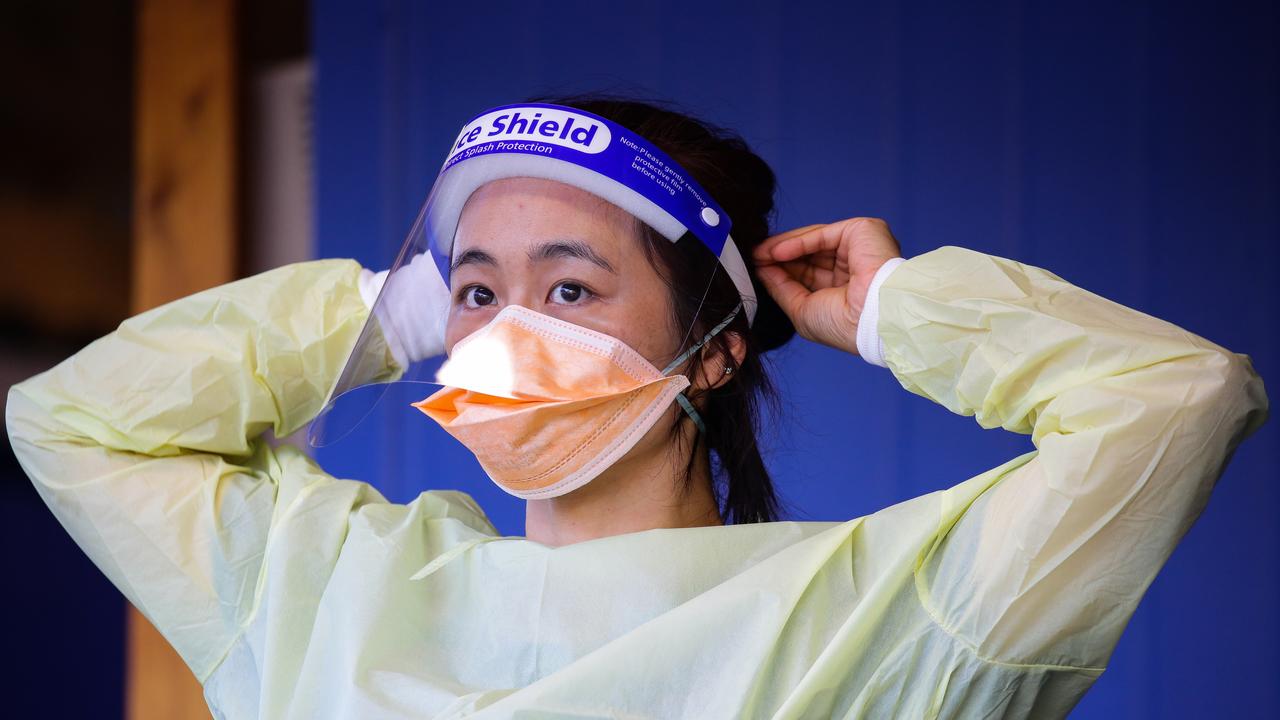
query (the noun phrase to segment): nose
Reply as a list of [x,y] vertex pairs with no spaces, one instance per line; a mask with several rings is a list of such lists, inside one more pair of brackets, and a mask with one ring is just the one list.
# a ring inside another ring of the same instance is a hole
[[524,284],[508,287],[507,297],[503,300],[503,305],[518,305],[539,312],[543,312],[544,298],[539,289]]

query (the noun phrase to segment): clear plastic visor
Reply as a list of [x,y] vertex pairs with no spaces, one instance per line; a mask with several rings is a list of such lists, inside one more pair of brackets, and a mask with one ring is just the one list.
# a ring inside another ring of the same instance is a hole
[[[515,305],[619,339],[661,371],[704,338],[704,334],[733,313],[739,302],[738,291],[711,251],[690,233],[672,242],[626,211],[583,189],[555,180],[533,177],[509,177],[485,182],[464,199],[443,197],[438,180],[396,257],[385,273],[364,273],[361,291],[373,308],[326,404],[309,428],[308,442],[316,448],[340,442],[375,412],[403,413],[405,423],[426,420],[413,404],[442,388],[436,374],[456,342],[486,326],[504,306]],[[693,377],[701,353],[695,353],[668,372]],[[741,312],[728,327],[747,326]]]

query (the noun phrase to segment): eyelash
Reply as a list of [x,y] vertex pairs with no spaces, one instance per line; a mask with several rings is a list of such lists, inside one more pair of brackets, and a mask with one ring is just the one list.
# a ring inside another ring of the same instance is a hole
[[481,285],[474,284],[465,286],[458,291],[455,296],[455,303],[465,306],[468,309],[478,309],[478,307],[472,307],[469,303],[469,295],[471,290],[478,289],[488,289]]
[[583,304],[595,297],[595,293],[587,286],[579,282],[571,280],[565,280],[555,283],[552,287],[552,294],[558,288],[564,286],[574,286],[580,290],[580,296],[577,301],[570,303],[554,303],[574,306]]
[[[583,295],[578,301],[570,303],[552,303],[572,306],[579,305],[596,296],[594,291],[584,284],[573,280],[563,280],[553,284],[551,293],[561,286],[573,286],[579,288]],[[480,284],[472,284],[463,287],[455,294],[455,302],[464,306],[468,309],[479,309],[488,305],[472,307],[468,304],[470,292],[475,289],[486,289],[490,294],[494,294],[492,290]],[[549,292],[548,298],[552,297]]]

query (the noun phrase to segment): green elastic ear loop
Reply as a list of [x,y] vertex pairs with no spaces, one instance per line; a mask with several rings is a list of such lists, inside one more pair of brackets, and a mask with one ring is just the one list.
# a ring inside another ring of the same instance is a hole
[[[666,375],[672,370],[680,365],[713,337],[726,327],[737,315],[742,308],[741,301],[728,316],[713,328],[698,342],[671,362],[667,367],[662,370],[662,374]],[[692,420],[700,433],[706,434],[706,427],[701,417],[683,392],[676,395],[676,401]]]

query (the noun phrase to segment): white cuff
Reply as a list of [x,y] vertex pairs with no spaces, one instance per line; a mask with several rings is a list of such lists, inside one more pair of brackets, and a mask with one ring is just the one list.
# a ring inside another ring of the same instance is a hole
[[393,282],[388,283],[388,271],[375,273],[363,268],[358,283],[360,293],[363,300],[377,318],[387,345],[397,363],[406,370],[411,364],[444,353],[445,333],[450,300],[449,292],[434,263],[427,253],[420,253],[396,270]]
[[856,336],[856,345],[859,353],[867,362],[880,367],[887,367],[884,357],[883,346],[877,328],[879,317],[879,300],[878,295],[880,287],[893,271],[906,260],[899,257],[888,260],[878,269],[869,286],[863,309],[859,318]]
[[[372,312],[375,302],[380,294],[389,272],[385,270],[375,273],[367,268],[362,268],[358,281],[358,286],[361,297],[368,309]],[[379,317],[383,337],[393,357],[398,365],[403,368],[408,368],[408,360],[403,345],[400,341],[397,333],[385,322]]]
[[358,286],[359,292],[367,308],[371,310],[384,284],[389,271],[385,270],[376,273],[366,268],[362,268],[358,280]]

